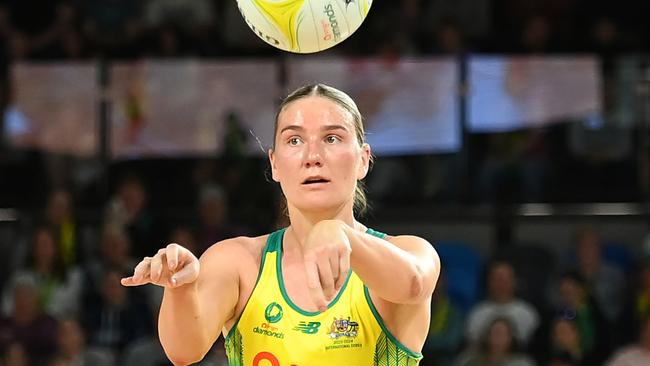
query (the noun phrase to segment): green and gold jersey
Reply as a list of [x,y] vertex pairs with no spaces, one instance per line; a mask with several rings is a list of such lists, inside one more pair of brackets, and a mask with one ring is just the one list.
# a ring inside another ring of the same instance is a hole
[[[307,312],[295,305],[287,295],[282,278],[282,241],[285,228],[270,234],[263,253],[257,282],[249,300],[240,318],[227,335],[225,343],[230,366],[370,366],[398,366],[417,365],[422,357],[420,353],[412,352],[395,339],[387,329],[372,302],[367,288],[356,274],[351,270],[342,289],[325,312]],[[369,234],[383,238],[385,234],[368,229]]]

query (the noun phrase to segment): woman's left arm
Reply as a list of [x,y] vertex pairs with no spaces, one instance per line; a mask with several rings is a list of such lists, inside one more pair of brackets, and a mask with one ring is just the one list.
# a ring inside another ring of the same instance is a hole
[[391,237],[386,240],[351,228],[346,225],[342,225],[351,245],[350,264],[352,268],[374,294],[387,301],[398,304],[416,304],[426,300],[431,296],[438,280],[441,266],[439,256],[430,243],[420,237],[407,235]]
[[325,310],[329,301],[333,298],[342,286],[350,268],[355,272],[375,295],[386,301],[398,304],[418,304],[430,297],[436,285],[440,271],[440,260],[435,250],[426,240],[415,236],[401,236],[391,237],[387,240],[359,231],[338,220],[323,220],[312,228],[305,245],[305,261],[307,280],[312,297],[321,311]]

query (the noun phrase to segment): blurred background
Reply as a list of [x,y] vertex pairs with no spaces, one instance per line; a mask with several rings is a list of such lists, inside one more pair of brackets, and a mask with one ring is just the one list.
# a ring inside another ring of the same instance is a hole
[[[373,228],[393,234],[417,234],[429,240],[442,256],[443,274],[433,300],[430,332],[422,365],[650,365],[650,57],[650,2],[626,0],[419,0],[375,1],[364,25],[342,45],[315,55],[293,55],[276,50],[259,40],[244,23],[234,1],[212,0],[1,0],[0,5],[0,255],[0,365],[168,365],[157,339],[155,323],[162,292],[152,287],[125,289],[118,282],[139,260],[169,242],[180,242],[198,255],[216,241],[238,235],[261,235],[282,225],[279,187],[269,179],[265,152],[273,141],[273,117],[280,98],[299,85],[324,81],[347,92],[358,102],[377,161],[365,182],[373,208],[363,221]],[[226,365],[221,340],[202,364]]]

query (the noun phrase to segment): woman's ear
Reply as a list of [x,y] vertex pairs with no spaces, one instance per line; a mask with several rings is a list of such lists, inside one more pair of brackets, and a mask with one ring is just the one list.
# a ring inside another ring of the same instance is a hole
[[359,167],[357,174],[357,180],[361,180],[365,178],[369,170],[370,163],[371,157],[371,149],[369,144],[365,143],[361,146],[361,154],[360,159],[361,159]]
[[275,162],[275,157],[273,148],[268,150],[268,155],[271,168],[272,179],[276,182],[279,182],[279,179]]

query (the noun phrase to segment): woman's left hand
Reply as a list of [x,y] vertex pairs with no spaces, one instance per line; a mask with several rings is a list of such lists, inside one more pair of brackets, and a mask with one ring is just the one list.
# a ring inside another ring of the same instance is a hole
[[329,303],[339,292],[346,280],[350,269],[350,257],[352,249],[349,239],[345,231],[346,224],[338,220],[323,220],[316,224],[309,233],[304,244],[304,255],[307,279],[311,297],[321,312],[326,310]]

